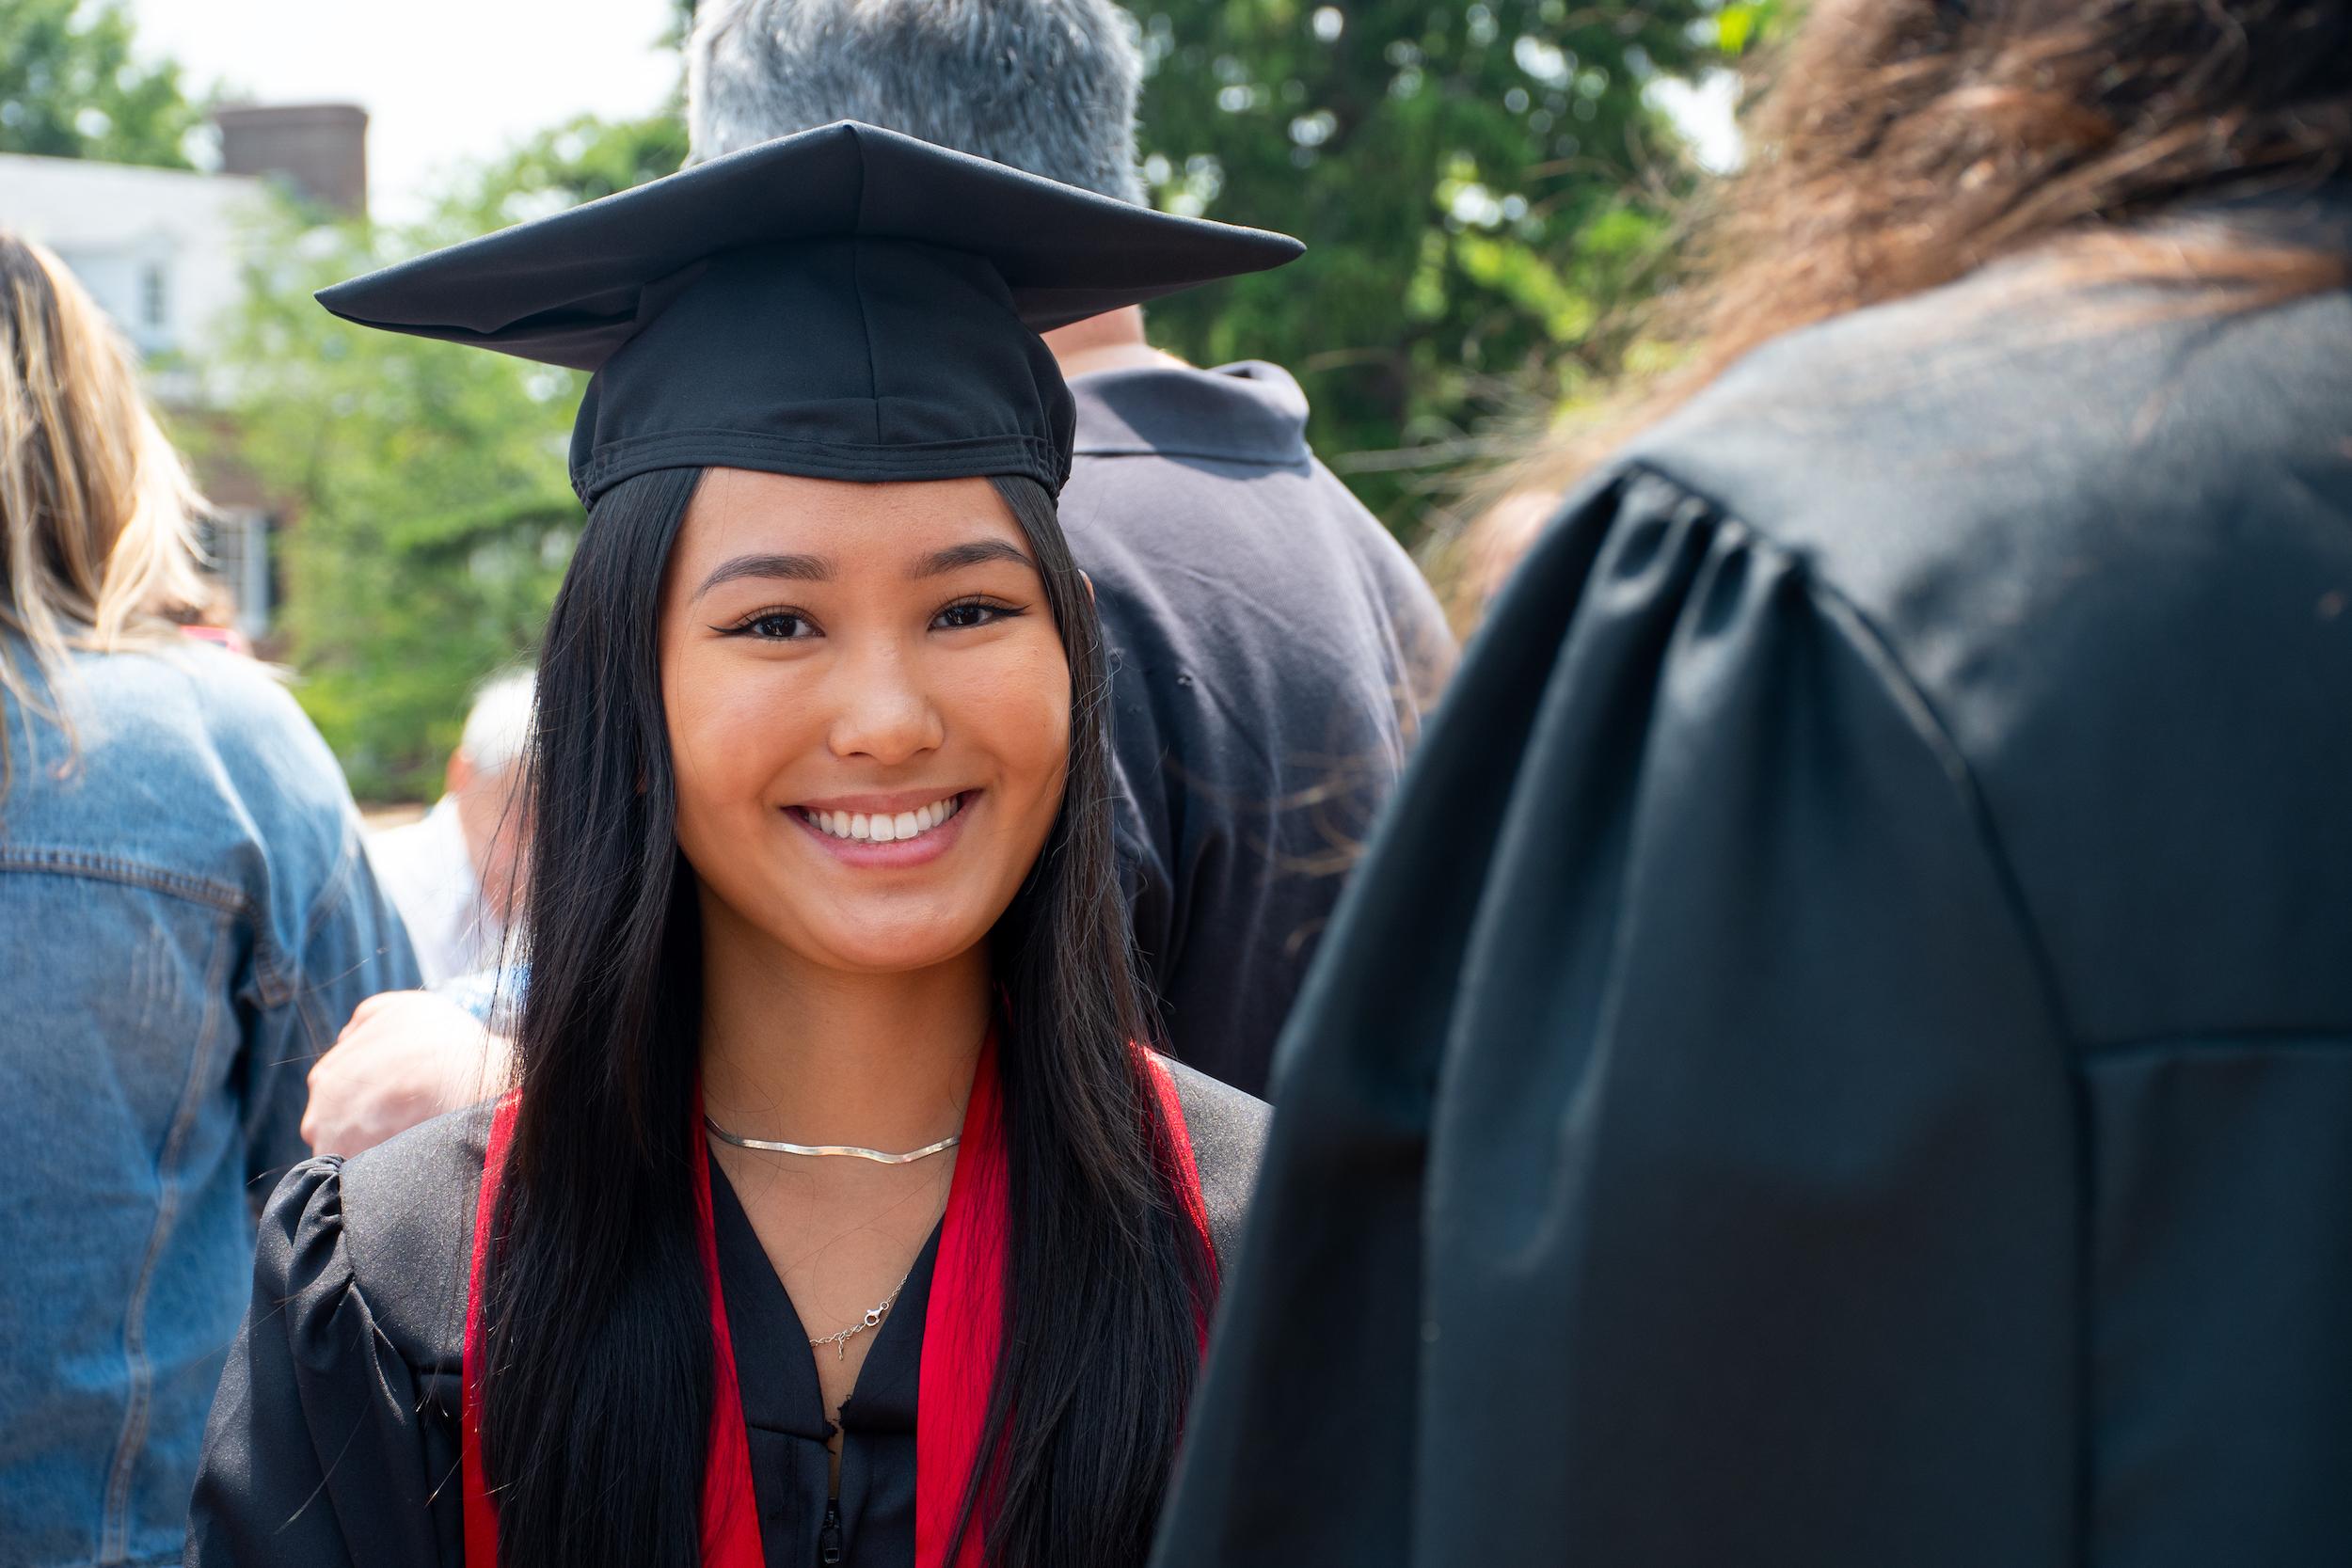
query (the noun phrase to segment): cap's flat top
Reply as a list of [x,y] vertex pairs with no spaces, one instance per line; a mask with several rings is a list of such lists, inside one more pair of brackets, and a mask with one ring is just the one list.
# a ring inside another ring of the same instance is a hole
[[678,276],[715,255],[740,247],[849,238],[907,241],[986,259],[1003,277],[1022,322],[1038,333],[1227,276],[1274,268],[1304,250],[1289,236],[1154,212],[879,128],[845,121],[739,150],[591,203],[400,262],[323,291],[317,297],[333,313],[362,325],[487,347],[542,361],[592,372],[645,325],[690,279]]

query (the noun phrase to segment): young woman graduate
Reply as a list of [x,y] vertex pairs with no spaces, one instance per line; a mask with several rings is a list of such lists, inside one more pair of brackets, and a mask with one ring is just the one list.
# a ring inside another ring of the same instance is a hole
[[224,1378],[193,1503],[192,1564],[646,1568],[792,1563],[1094,1565],[1139,1560],[1158,1510],[1224,1248],[1250,1182],[1263,1106],[1146,1053],[1112,863],[1095,622],[1053,509],[1071,459],[1072,403],[1038,331],[1297,253],[1286,238],[1162,215],[847,123],[788,138],[328,290],[323,302],[349,319],[596,371],[576,427],[571,471],[590,514],[546,636],[531,773],[530,966],[515,1094],[489,1109],[442,1118],[347,1164],[314,1160],[281,1186],[263,1222],[251,1312]]
[[1816,0],[1756,123],[1679,403],[1574,485],[1483,628],[1327,937],[1287,1034],[1264,1173],[1158,1558],[1168,1568],[1589,1563],[1645,1568],[2297,1568],[2352,1559],[2352,6],[2324,0]]

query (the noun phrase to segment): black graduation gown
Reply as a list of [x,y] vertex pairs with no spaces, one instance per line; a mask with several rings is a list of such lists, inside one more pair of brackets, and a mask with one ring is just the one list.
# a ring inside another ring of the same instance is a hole
[[[279,1187],[262,1220],[252,1307],[220,1383],[195,1491],[186,1560],[192,1568],[456,1568],[464,1562],[459,1424],[466,1285],[488,1114],[483,1107],[439,1118],[348,1162],[324,1157],[297,1166]],[[818,1562],[828,1513],[827,1426],[807,1337],[733,1193],[712,1164],[714,1217],[766,1558],[771,1565]],[[881,1328],[842,1415],[844,1448],[834,1528],[844,1568],[903,1568],[914,1560],[915,1416],[924,1319],[937,1232]],[[1226,1256],[1248,1198],[1267,1113],[1258,1101],[1171,1062],[1201,1182],[1214,1246]]]
[[1480,635],[1341,911],[1277,1058],[1275,1127],[1158,1557],[1165,1568],[1577,1563],[1663,1568],[2022,1568],[2340,1564],[2352,1558],[2352,296],[2219,319],[2159,300],[2020,295],[2024,268],[1810,330],[1758,353],[1571,498]]

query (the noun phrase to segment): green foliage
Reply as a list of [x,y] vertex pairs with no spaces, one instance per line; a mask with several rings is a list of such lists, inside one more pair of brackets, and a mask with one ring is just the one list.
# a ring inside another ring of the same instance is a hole
[[1564,385],[1613,370],[1627,344],[1616,304],[1645,285],[1663,234],[1662,198],[1689,179],[1673,129],[1643,99],[1649,82],[1718,63],[1755,29],[1760,6],[1689,0],[1598,5],[1558,0],[1231,0],[1168,5],[1135,0],[1151,66],[1141,115],[1147,174],[1163,207],[1295,232],[1311,247],[1295,266],[1170,300],[1152,309],[1154,339],[1201,364],[1244,355],[1279,361],[1299,376],[1311,401],[1316,447],[1397,531],[1414,533],[1430,469],[1449,469],[1470,455],[1478,420],[1497,408],[1557,399]]
[[1737,58],[1758,45],[1779,41],[1795,23],[1794,7],[1787,0],[1726,0],[1716,17],[1716,44],[1723,55]]
[[667,113],[643,119],[614,122],[585,116],[535,136],[487,173],[469,203],[484,226],[518,221],[527,216],[613,194],[677,169],[687,157],[688,138],[682,114]]
[[239,325],[224,352],[224,383],[233,388],[241,459],[288,506],[284,654],[303,677],[295,689],[364,799],[430,798],[461,723],[469,689],[497,667],[532,657],[582,516],[565,481],[565,451],[581,377],[480,350],[358,328],[329,316],[310,298],[313,290],[390,260],[616,189],[674,167],[683,147],[683,129],[662,119],[617,125],[585,119],[547,134],[480,176],[418,228],[387,231],[355,224],[311,227],[289,209],[260,245]]
[[85,8],[79,0],[0,0],[0,151],[177,167],[189,166],[183,145],[202,112],[185,97],[177,64],[140,65],[132,58],[132,24],[119,0]]

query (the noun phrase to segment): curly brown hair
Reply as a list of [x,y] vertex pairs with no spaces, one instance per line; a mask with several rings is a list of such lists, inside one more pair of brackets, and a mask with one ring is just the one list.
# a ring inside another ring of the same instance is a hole
[[1761,76],[1766,91],[1748,126],[1751,158],[1743,173],[1698,198],[1682,285],[1661,302],[1649,329],[1684,349],[1668,374],[1626,388],[1601,414],[1552,433],[1496,487],[1506,497],[1470,530],[1470,594],[1491,588],[1534,530],[1534,496],[1555,495],[1626,438],[1689,399],[1751,350],[1788,332],[1855,309],[1924,292],[2029,249],[2051,255],[2053,280],[2167,282],[2189,289],[2198,309],[2252,309],[2352,280],[2352,257],[2233,231],[2153,232],[2146,220],[2190,199],[2310,190],[2352,169],[2352,5],[2341,0],[1819,0]]
[[2345,258],[2231,245],[2185,255],[2133,230],[2149,216],[2190,198],[2313,185],[2343,171],[2352,156],[2352,7],[2328,0],[1820,0],[1790,44],[1754,125],[1758,153],[1724,207],[1695,300],[1702,352],[1690,372],[1703,382],[1763,341],[1832,315],[1930,289],[2026,248],[2071,240],[2102,274],[2185,277],[2261,291],[2322,289],[2345,277]]

